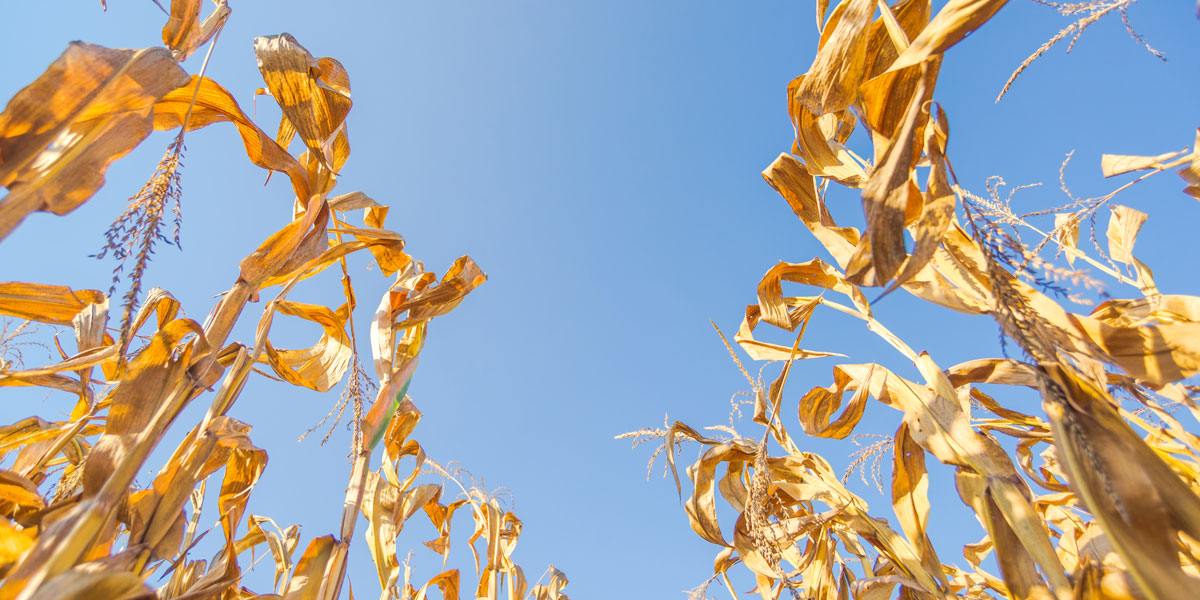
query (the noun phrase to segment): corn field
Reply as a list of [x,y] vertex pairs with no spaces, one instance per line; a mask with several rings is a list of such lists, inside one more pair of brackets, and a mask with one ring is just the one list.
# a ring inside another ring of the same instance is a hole
[[[1118,194],[1146,178],[1176,169],[1188,184],[1185,193],[1200,200],[1200,156],[1185,150],[1153,156],[1104,155],[1103,176],[1139,175],[1107,194],[1024,215],[1015,212],[994,181],[984,197],[959,186],[948,151],[950,117],[935,97],[942,56],[1006,5],[1004,1],[950,0],[935,13],[929,0],[816,2],[820,41],[809,70],[788,85],[788,107],[796,142],[761,173],[832,258],[778,263],[764,273],[733,341],[753,361],[784,363],[770,383],[751,377],[730,347],[752,390],[753,421],[762,431],[746,437],[731,424],[699,430],[680,422],[617,436],[661,444],[651,459],[663,456],[682,496],[676,455],[684,441],[701,445],[700,457],[683,471],[692,488],[683,505],[695,534],[718,547],[712,578],[691,593],[700,599],[717,580],[737,599],[731,572],[745,568],[754,579],[753,593],[765,599],[1025,598],[1192,598],[1200,588],[1200,438],[1179,421],[1178,410],[1200,419],[1195,386],[1183,382],[1200,370],[1200,297],[1159,294],[1151,269],[1133,254],[1146,214],[1113,201]],[[940,308],[993,318],[1019,358],[983,356],[945,367],[896,336],[873,314],[871,303],[901,291]],[[853,317],[915,367],[921,378],[908,380],[877,363],[836,364],[830,384],[814,386],[794,404],[782,399],[795,360],[845,356],[807,348],[806,325],[830,311]],[[893,526],[850,490],[824,457],[804,450],[806,436],[837,439],[851,437],[872,399],[901,413],[898,430],[861,450],[852,468],[872,460],[889,462]],[[983,525],[986,537],[962,548],[963,568],[952,548],[935,548],[930,538],[932,499],[945,503],[952,492],[930,489],[926,462],[928,457],[954,469],[957,495]],[[1070,4],[1045,3],[1076,20],[1017,67],[999,96],[1045,51],[1111,13],[1125,20],[1132,1],[1095,1]],[[1083,265],[1140,292],[1139,297],[1105,300],[1087,314],[1071,313],[1060,301],[1073,301],[1097,285]],[[861,196],[865,227],[838,226],[827,207],[827,195],[841,188]],[[1041,415],[1002,405],[981,385],[1026,388],[1041,397]],[[761,340],[763,324],[795,334],[791,346]],[[870,136],[868,150],[855,153],[849,139],[858,126]],[[1109,219],[1101,244],[1093,230],[1102,211]],[[730,525],[719,522],[718,505],[738,516]],[[802,436],[786,428],[783,417],[795,414]],[[801,296],[784,296],[784,283],[799,285]],[[1157,57],[1158,53],[1130,27],[1129,33]],[[1094,242],[1080,245],[1081,227]]]
[[[78,397],[67,420],[30,417],[0,429],[0,452],[14,459],[1,473],[0,598],[339,598],[355,530],[365,534],[384,598],[460,597],[460,570],[418,575],[398,556],[395,540],[406,521],[422,513],[440,534],[425,545],[445,561],[451,549],[451,517],[458,511],[469,511],[476,527],[466,541],[474,554],[478,586],[470,597],[561,599],[566,576],[551,567],[540,584],[530,584],[512,556],[522,522],[490,496],[428,458],[413,434],[422,414],[406,395],[433,319],[449,314],[487,275],[466,255],[439,277],[406,252],[403,237],[385,227],[389,209],[362,192],[334,193],[339,174],[351,154],[345,122],[352,107],[349,72],[335,57],[315,57],[290,34],[256,38],[254,48],[266,93],[284,113],[274,137],[253,122],[228,91],[204,72],[189,75],[179,63],[207,45],[210,54],[232,10],[223,0],[206,9],[200,0],[172,1],[159,47],[124,51],[75,41],[33,82],[11,99],[0,119],[0,180],[9,192],[0,203],[0,241],[35,210],[67,215],[103,186],[105,169],[156,131],[178,131],[152,176],[108,230],[102,255],[118,260],[113,290],[124,282],[124,295],[31,282],[0,283],[0,314],[25,321],[5,333],[6,360],[0,364],[0,386],[43,386]],[[203,323],[185,317],[180,304],[167,290],[143,286],[155,245],[179,243],[182,160],[187,132],[221,123],[233,125],[249,162],[287,177],[295,194],[293,216],[238,264],[236,277]],[[299,527],[277,525],[269,516],[246,514],[247,501],[267,465],[267,452],[253,444],[249,425],[226,415],[260,365],[282,382],[326,393],[346,379],[337,410],[354,412],[354,445],[340,530],[313,540],[299,553]],[[370,253],[381,273],[395,279],[369,316],[372,378],[360,357],[352,320],[358,303],[345,257],[362,250]],[[51,365],[33,369],[21,364],[20,337],[32,323],[73,330],[76,348]],[[208,408],[144,489],[134,485],[135,476],[185,407],[199,401]],[[330,268],[340,272],[345,303],[335,308],[290,298],[297,284]],[[319,325],[323,335],[310,347],[284,350],[271,343],[272,322],[282,315]],[[196,556],[204,497],[216,491],[222,544],[214,555]],[[257,552],[274,561],[274,588],[258,594],[241,586],[242,562]],[[229,340],[234,325],[260,296],[264,302],[252,342]],[[297,157],[286,150],[298,136],[306,150]],[[381,447],[382,465],[370,468],[371,455]],[[152,574],[163,584],[152,590],[146,583]]]
[[[334,190],[350,155],[351,76],[337,58],[315,56],[290,34],[258,37],[253,45],[263,88],[283,113],[274,135],[262,129],[207,69],[232,10],[226,0],[171,0],[158,46],[133,51],[75,42],[8,103],[0,119],[0,244],[34,211],[66,216],[98,193],[109,167],[157,131],[174,134],[154,172],[107,230],[99,256],[117,262],[110,291],[34,282],[0,282],[0,386],[45,388],[73,399],[69,416],[27,418],[0,428],[0,599],[329,599],[355,596],[347,577],[352,539],[365,539],[383,599],[461,598],[565,600],[566,575],[551,566],[535,581],[516,562],[521,520],[480,486],[429,456],[418,441],[421,412],[407,394],[434,319],[447,316],[488,277],[468,255],[440,274],[426,270],[387,223],[389,207],[361,191]],[[787,108],[796,138],[761,174],[824,249],[828,258],[774,264],[763,275],[732,341],[716,331],[750,386],[751,422],[696,429],[679,421],[616,436],[657,447],[696,536],[718,548],[711,577],[690,595],[806,599],[1185,599],[1200,591],[1200,439],[1180,418],[1200,419],[1191,377],[1200,372],[1200,297],[1159,293],[1152,270],[1133,250],[1147,214],[1117,203],[1118,196],[1140,182],[1173,170],[1185,180],[1184,194],[1200,200],[1200,156],[1195,147],[1151,156],[1103,155],[1102,176],[1125,181],[1099,197],[1069,197],[1065,204],[1021,215],[993,180],[982,195],[959,183],[952,165],[949,115],[936,96],[942,57],[1004,7],[1006,0],[897,1],[816,0],[818,43],[807,71],[787,85]],[[155,249],[180,244],[186,134],[211,125],[228,132],[230,148],[295,192],[290,218],[239,262],[228,288],[211,307],[184,307],[169,291],[150,285]],[[341,387],[330,416],[349,413],[353,440],[338,528],[301,546],[300,528],[246,510],[268,463],[267,449],[254,445],[251,425],[228,416],[251,376],[325,393]],[[893,334],[871,308],[892,294],[912,296],[939,309],[994,319],[1008,351],[948,365]],[[805,450],[805,438],[857,439],[856,428],[875,402],[894,410],[899,427],[858,452],[853,467],[871,466],[891,497],[891,514],[871,509],[824,457]],[[857,363],[804,335],[810,322],[836,313],[856,320],[920,375],[908,380],[877,362]],[[1068,18],[1070,24],[1014,69],[1001,98],[1039,57],[1065,41],[1069,48],[1097,20],[1118,18],[1148,53],[1163,58],[1129,23],[1131,0],[1039,1]],[[931,542],[931,511],[956,496],[976,516],[986,536],[958,551]],[[392,284],[365,314],[359,307],[348,256],[365,251]],[[428,522],[438,534],[423,545],[443,564],[439,573],[416,572],[396,538],[413,518]],[[295,317],[321,328],[315,344],[290,350],[271,343],[276,317]],[[292,296],[300,283],[328,270],[342,282],[340,306],[313,304]],[[793,364],[808,359],[833,360],[831,380],[805,384],[796,403],[783,398]],[[22,351],[39,326],[69,331],[49,365],[34,367]],[[150,461],[188,407],[208,407],[160,466]],[[862,226],[837,225],[829,205],[839,193],[862,199]],[[250,590],[245,575],[259,555],[274,563],[270,589]],[[955,490],[930,490],[929,457],[954,472]],[[1137,292],[1080,310],[1103,281]],[[450,567],[452,543],[470,548],[474,565]],[[369,359],[361,357],[353,323],[369,322]],[[235,324],[254,322],[254,339],[234,340]],[[470,514],[472,532],[451,531],[454,515]],[[1039,411],[1011,403],[1021,395],[1042,400]],[[195,74],[181,66],[193,54],[206,57]],[[695,463],[682,460],[684,445],[699,450]],[[157,469],[148,486],[135,480],[147,469]],[[742,357],[764,365],[753,378]],[[202,510],[215,492],[217,515]]]

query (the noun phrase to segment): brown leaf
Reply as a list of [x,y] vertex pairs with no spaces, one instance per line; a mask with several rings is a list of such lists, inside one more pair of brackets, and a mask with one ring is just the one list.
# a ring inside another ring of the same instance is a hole
[[832,30],[822,34],[825,39],[804,79],[795,92],[796,100],[818,116],[843,110],[853,103],[865,72],[869,24],[875,9],[875,2],[871,0],[842,0],[831,19],[838,19]]
[[1129,264],[1133,262],[1132,250],[1139,232],[1148,215],[1126,206],[1114,205],[1111,209],[1111,214],[1107,230],[1109,253],[1113,260]]
[[11,192],[0,203],[0,240],[7,236],[32,210],[67,214],[91,197],[104,182],[104,174],[109,164],[134,148],[151,132],[151,106],[166,93],[187,83],[187,75],[165,49],[117,50],[75,41],[37,80],[16,94],[0,117],[0,183]]
[[1197,199],[1200,199],[1200,153],[1195,150],[1200,147],[1200,128],[1197,128],[1196,140],[1193,146],[1192,160],[1184,167],[1177,172],[1185,181],[1187,185],[1184,190],[1185,193]]
[[246,507],[250,491],[258,481],[266,466],[267,460],[267,452],[248,443],[248,439],[245,443],[233,449],[225,466],[225,472],[222,482],[218,502],[222,523],[226,536],[227,544],[231,545],[235,538],[236,528]]
[[[867,220],[866,235],[870,242],[870,255],[875,274],[875,285],[882,285],[890,281],[907,256],[903,232],[907,207],[915,187],[911,182],[910,177],[918,157],[914,152],[916,130],[926,89],[932,87],[928,68],[922,67],[922,78],[909,102],[907,112],[899,131],[893,139],[881,162],[873,172],[862,193],[864,210]],[[853,281],[862,281],[854,272],[848,272],[848,278]],[[918,188],[915,196],[921,195]]]
[[154,336],[148,345],[131,360],[119,386],[113,395],[105,432],[96,443],[88,457],[83,477],[84,496],[89,498],[101,490],[137,441],[156,434],[147,428],[170,389],[185,376],[191,355],[190,351],[176,353],[177,345],[186,336],[203,333],[198,323],[189,320],[179,319],[171,322]]
[[188,121],[188,131],[202,128],[217,122],[232,122],[237,128],[249,159],[252,163],[265,169],[282,171],[288,174],[298,199],[305,203],[309,196],[308,172],[298,161],[253,123],[241,109],[230,93],[211,79],[205,78],[199,80],[200,90],[196,91],[197,76],[193,76],[189,84],[163,96],[154,106],[154,129],[159,130],[181,128],[194,94],[196,101]]
[[1007,0],[950,0],[938,13],[906,50],[898,57],[889,70],[894,71],[920,63],[935,55],[943,53],[987,21],[1006,4]]
[[414,600],[425,600],[428,589],[432,586],[437,586],[442,596],[443,600],[459,600],[459,573],[458,569],[451,569],[435,576],[428,581],[417,593]]
[[1069,264],[1073,266],[1073,263],[1076,258],[1076,253],[1079,236],[1079,224],[1077,215],[1067,213],[1055,213],[1054,233],[1055,239],[1066,251],[1066,258]]
[[859,289],[845,280],[843,276],[834,268],[818,259],[814,259],[806,263],[792,263],[780,262],[765,273],[758,286],[757,293],[763,320],[772,325],[790,330],[799,323],[793,323],[789,315],[789,311],[782,294],[782,282],[786,281],[816,286],[846,294],[860,310],[870,313],[865,297]]
[[332,588],[340,585],[340,581],[330,581],[327,576],[330,566],[345,555],[345,546],[331,535],[312,539],[296,566],[284,596],[285,600],[322,600],[328,597]]
[[[799,421],[806,434],[817,437],[842,439],[851,434],[863,415],[868,397],[869,384],[861,385],[839,366],[834,368],[834,383],[827,388],[815,387],[803,396],[798,405]],[[845,392],[855,390],[854,394],[841,415],[831,422],[831,418],[841,405]],[[873,369],[866,374],[866,380],[870,381]]]
[[37,531],[36,527],[18,530],[13,525],[11,521],[5,519],[0,522],[0,568],[6,568],[18,560],[33,544]]
[[989,477],[961,468],[957,472],[956,483],[962,500],[974,509],[987,530],[989,540],[995,549],[996,558],[1009,594],[1013,599],[1050,599],[1045,581],[1038,574],[1036,562],[1007,521],[1005,515],[994,499],[995,490],[989,485]]
[[75,317],[89,305],[107,301],[107,296],[96,290],[73,290],[68,287],[43,284],[19,282],[0,282],[0,314],[58,325],[71,325]]
[[30,596],[31,600],[91,600],[101,598],[108,600],[154,600],[156,596],[137,574],[128,571],[115,569],[103,570],[87,570],[81,567],[63,573],[48,581]]
[[[795,360],[843,355],[836,353],[793,348],[761,341],[755,339],[753,333],[761,321],[761,307],[757,305],[746,306],[746,313],[734,340],[753,360],[766,361]],[[789,326],[785,329],[792,330],[811,314],[814,308],[820,303],[818,298],[782,298],[783,304],[788,307]]]
[[280,301],[273,304],[274,310],[279,313],[298,317],[316,323],[322,327],[323,335],[313,346],[298,350],[278,350],[267,340],[265,348],[265,355],[261,360],[268,363],[279,376],[290,383],[322,392],[328,391],[341,380],[350,366],[353,350],[349,336],[346,332],[346,323],[350,313],[350,307],[344,304],[335,312],[323,306],[286,301]]
[[842,145],[850,133],[854,121],[848,110],[838,113],[820,116],[815,114],[802,104],[794,100],[794,94],[806,80],[806,76],[801,76],[789,83],[789,110],[797,135],[793,150],[804,160],[807,171],[812,175],[826,177],[852,187],[860,187],[866,179],[866,172],[862,164]]
[[272,235],[239,264],[241,279],[252,289],[256,289],[269,279],[292,273],[327,248],[326,228],[329,218],[329,210],[323,199],[318,196],[309,201],[305,212]]
[[902,423],[895,436],[892,485],[891,489],[893,509],[905,534],[920,554],[922,563],[930,573],[937,574],[943,586],[947,585],[941,568],[941,564],[927,535],[930,507],[928,494],[929,480],[925,465],[925,451],[911,438],[907,423]]
[[0,502],[9,503],[18,507],[26,507],[43,508],[45,504],[35,484],[25,477],[9,470],[0,470]]
[[784,198],[795,213],[829,252],[840,267],[845,268],[859,240],[859,231],[853,228],[834,226],[823,201],[817,192],[814,178],[807,170],[804,164],[788,154],[782,154],[761,173],[765,180]]
[[1157,156],[1138,156],[1103,154],[1101,158],[1101,169],[1104,177],[1111,177],[1135,171],[1154,168],[1158,169],[1163,168],[1163,163],[1181,155],[1182,151],[1164,153]]
[[1051,420],[1056,446],[1065,459],[1073,489],[1078,493],[1087,509],[1098,519],[1106,534],[1142,588],[1152,597],[1160,599],[1186,598],[1197,585],[1197,578],[1181,569],[1178,557],[1180,533],[1200,540],[1200,498],[1127,423],[1117,412],[1116,403],[1105,391],[1070,369],[1055,364],[1043,364],[1043,369],[1054,383],[1043,387],[1043,406]]
[[176,58],[181,61],[185,60],[195,49],[209,40],[224,23],[230,12],[223,0],[219,1],[211,14],[201,23],[198,18],[203,0],[172,0],[168,21],[163,27],[162,36],[164,44],[173,51]]
[[926,191],[923,196],[923,206],[920,218],[910,226],[914,242],[913,252],[906,260],[889,291],[908,282],[918,275],[933,258],[955,218],[956,197],[947,177],[948,166],[945,155],[948,136],[948,126],[944,111],[938,109],[936,118],[925,126],[925,140],[926,156],[931,164]]
[[[348,83],[340,64],[329,59],[323,64],[317,60],[289,34],[255,38],[255,52],[259,62],[259,68],[270,92],[279,104],[286,118],[299,134],[312,155],[330,171],[336,173],[334,145],[343,122],[351,107]],[[318,77],[327,72],[333,72],[338,79],[331,85]]]
[[452,310],[473,290],[487,280],[487,276],[469,256],[462,256],[456,260],[443,276],[438,284],[425,287],[409,294],[397,305],[392,310],[392,314],[397,315],[407,311],[408,315],[406,319],[396,324],[394,329],[404,329],[429,320],[437,316],[447,314]]

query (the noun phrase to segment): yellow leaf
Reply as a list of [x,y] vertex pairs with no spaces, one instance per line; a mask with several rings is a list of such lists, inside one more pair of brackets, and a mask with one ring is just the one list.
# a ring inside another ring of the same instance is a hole
[[1079,225],[1077,216],[1070,213],[1055,213],[1054,232],[1055,238],[1063,248],[1067,249],[1066,256],[1068,263],[1072,265],[1076,257],[1076,253],[1071,251],[1077,249],[1079,234]]
[[[303,166],[256,125],[249,118],[241,109],[230,93],[211,79],[193,76],[189,84],[163,96],[154,106],[154,127],[158,130],[181,128],[191,106],[191,115],[188,121],[188,131],[202,128],[217,122],[232,122],[237,128],[249,160],[254,164],[266,169],[283,171],[289,176],[298,199],[306,203],[309,196],[308,174]],[[191,105],[194,94],[196,99],[195,106]],[[199,80],[199,91],[195,89]]]
[[278,301],[273,304],[276,313],[294,316],[316,323],[322,327],[322,336],[312,347],[296,350],[278,350],[267,340],[262,361],[268,363],[279,376],[290,383],[323,392],[327,391],[339,382],[349,368],[353,351],[349,336],[346,332],[346,324],[350,311],[349,305],[343,305],[335,312],[323,306],[286,301]]
[[1161,168],[1165,162],[1182,154],[1182,150],[1163,154],[1156,156],[1137,156],[1104,154],[1101,158],[1101,167],[1103,176],[1107,178],[1139,170],[1152,168],[1157,169]]
[[1113,260],[1129,264],[1133,261],[1132,250],[1139,232],[1148,215],[1126,206],[1114,205],[1111,209],[1111,214],[1107,230],[1109,253]]
[[1190,598],[1200,580],[1181,569],[1178,557],[1181,533],[1200,540],[1200,498],[1127,423],[1116,411],[1116,402],[1105,391],[1070,369],[1056,364],[1043,364],[1043,368],[1051,382],[1043,387],[1043,405],[1053,427],[1056,446],[1065,458],[1073,488],[1078,492],[1086,508],[1098,519],[1106,534],[1144,591],[1157,600]]
[[843,0],[834,13],[840,15],[831,32],[826,32],[827,38],[819,50],[803,81],[795,92],[796,100],[818,116],[843,110],[853,103],[865,71],[869,24],[875,9],[875,0]]
[[164,44],[173,51],[178,60],[183,61],[198,47],[208,41],[224,23],[231,11],[225,4],[224,0],[219,0],[213,12],[201,23],[199,19],[200,8],[204,0],[172,0],[168,21],[163,27],[162,36]]
[[[327,58],[324,64],[319,62],[289,34],[255,38],[255,53],[259,61],[259,68],[271,94],[279,104],[286,118],[299,134],[312,156],[334,174],[340,169],[335,164],[334,144],[336,135],[341,131],[341,126],[352,105],[347,78],[340,77],[344,72],[340,64]],[[338,81],[333,86],[313,75],[340,71]]]
[[151,106],[164,94],[187,83],[187,75],[164,48],[137,50],[111,49],[75,41],[37,80],[13,96],[0,119],[0,183],[11,192],[0,202],[0,241],[32,211],[46,211],[65,216],[92,196],[104,184],[104,174],[110,163],[132,150],[151,132]]
[[15,282],[0,282],[0,314],[58,325],[70,325],[75,317],[89,305],[107,301],[107,295],[95,290],[73,290],[67,287],[33,283]]
[[941,54],[960,41],[970,33],[981,26],[1005,5],[1008,0],[950,0],[890,67],[888,71],[894,71],[920,63],[935,55]]

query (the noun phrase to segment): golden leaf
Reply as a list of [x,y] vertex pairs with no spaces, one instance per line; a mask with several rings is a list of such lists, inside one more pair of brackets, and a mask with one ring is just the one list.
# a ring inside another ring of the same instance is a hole
[[[259,68],[270,92],[279,104],[287,119],[309,149],[310,154],[329,170],[335,173],[340,170],[335,161],[334,143],[352,104],[349,93],[348,78],[343,78],[344,70],[339,63],[330,59],[319,62],[289,34],[255,38],[255,53],[259,61]],[[318,76],[333,72],[337,78],[333,85]]]
[[[211,79],[193,76],[190,83],[163,96],[154,106],[154,129],[161,130],[181,127],[190,107],[192,111],[188,123],[188,131],[199,129],[218,122],[232,122],[237,128],[249,159],[252,163],[265,169],[283,171],[288,175],[299,200],[305,203],[309,196],[308,174],[304,167],[284,149],[253,123],[241,109],[230,93]],[[191,102],[194,94],[196,99],[195,106]],[[199,91],[195,89],[199,80]]]
[[1138,156],[1103,154],[1101,158],[1101,169],[1104,177],[1111,177],[1135,171],[1153,168],[1158,169],[1163,168],[1164,163],[1182,154],[1181,150],[1162,154],[1157,156]]
[[103,185],[107,165],[136,147],[151,131],[152,106],[161,96],[187,83],[187,76],[165,49],[117,50],[75,41],[37,80],[13,96],[0,118],[0,183],[11,192],[0,203],[0,241],[32,211],[46,211],[65,216],[89,198]]
[[987,21],[1006,4],[1007,0],[950,0],[890,67],[888,71],[894,71],[923,62],[933,56],[943,53]]
[[825,39],[805,77],[796,90],[795,97],[797,101],[818,116],[843,110],[853,103],[865,72],[867,47],[870,20],[875,10],[875,2],[871,0],[842,0],[830,19],[831,23],[836,19],[832,30],[827,29],[823,34]]
[[15,282],[0,282],[0,313],[24,319],[60,325],[70,325],[78,314],[90,305],[107,301],[107,295],[95,290],[73,290],[67,287],[33,283]]

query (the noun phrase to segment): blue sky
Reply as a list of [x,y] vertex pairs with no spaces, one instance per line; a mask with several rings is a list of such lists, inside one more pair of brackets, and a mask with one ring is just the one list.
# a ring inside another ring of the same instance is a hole
[[[733,334],[762,274],[778,260],[803,261],[825,253],[758,173],[791,144],[785,85],[809,67],[817,38],[809,2],[345,2],[285,1],[236,2],[209,71],[249,112],[261,83],[251,45],[254,36],[290,32],[315,55],[337,57],[350,72],[355,106],[348,119],[352,153],[337,190],[360,190],[391,206],[388,224],[407,238],[409,252],[439,273],[464,252],[474,257],[491,278],[448,317],[436,320],[410,393],[425,416],[414,434],[435,461],[458,461],[491,488],[508,488],[525,527],[516,557],[532,581],[550,562],[568,574],[570,596],[672,598],[707,578],[717,549],[692,534],[672,483],[644,476],[648,449],[632,450],[614,434],[661,423],[665,413],[696,426],[726,423],[731,395],[747,387],[707,321]],[[1010,184],[1045,183],[1017,196],[1030,210],[1063,203],[1056,180],[1064,155],[1076,149],[1066,175],[1076,195],[1096,195],[1121,183],[1100,179],[1099,154],[1158,154],[1193,143],[1199,59],[1194,8],[1188,2],[1144,2],[1130,8],[1131,23],[1171,60],[1163,64],[1131,40],[1116,16],[1094,24],[1069,56],[1057,47],[1031,66],[1000,104],[992,101],[1013,68],[1069,21],[1030,1],[1013,0],[995,19],[947,54],[935,96],[951,118],[950,157],[962,185],[981,193],[988,175],[1002,175]],[[235,277],[237,261],[291,216],[291,190],[282,176],[263,186],[264,172],[246,161],[233,127],[220,124],[189,135],[185,163],[183,252],[160,248],[148,280],[175,293],[191,317],[201,319]],[[347,473],[347,433],[341,428],[327,446],[295,438],[322,418],[337,397],[261,380],[246,389],[232,415],[255,425],[250,437],[271,456],[248,512],[304,525],[304,540],[337,531]],[[112,264],[89,259],[103,244],[103,232],[152,171],[170,136],[157,134],[110,170],[108,186],[70,216],[33,215],[3,245],[1,278],[108,289]],[[105,14],[96,3],[13,3],[5,9],[11,32],[0,39],[0,97],[7,98],[40,74],[72,39],[125,48],[158,45],[163,16],[149,0],[114,0]],[[1193,291],[1197,201],[1181,194],[1182,180],[1164,173],[1116,200],[1151,213],[1137,248],[1167,294]],[[896,293],[875,306],[879,319],[918,350],[927,349],[942,366],[999,352],[992,323],[931,309]],[[853,363],[876,360],[910,376],[916,371],[852,321],[819,312],[806,337],[808,347],[845,353]],[[957,547],[984,535],[942,474],[934,472],[935,535],[944,561],[963,563]],[[69,412],[70,399],[24,394],[0,407],[4,419]],[[800,363],[790,378],[788,406],[811,387],[829,385],[833,358]],[[360,257],[355,278],[363,324],[388,281]],[[436,536],[418,518],[400,541],[413,548],[421,577],[438,573],[441,562],[418,542]],[[350,575],[357,597],[371,597],[379,588],[365,547],[352,549]],[[301,285],[291,299],[340,304],[336,278]],[[294,322],[279,321],[273,339],[282,347],[311,343],[318,333]],[[875,403],[859,431],[892,434],[900,415]],[[812,442],[840,470],[854,444]],[[279,114],[269,98],[258,98],[257,122],[273,132]],[[834,214],[861,219],[854,194],[842,194]],[[890,515],[889,502],[857,483],[878,517]],[[269,559],[249,582],[260,592],[269,589]],[[472,525],[462,518],[454,540],[462,551]],[[1038,411],[1035,396],[1012,396],[1014,405]],[[248,319],[237,335],[248,341],[253,323]],[[469,553],[451,560],[468,572]],[[1136,293],[1111,284],[1115,297]],[[161,458],[138,481],[148,483]]]

